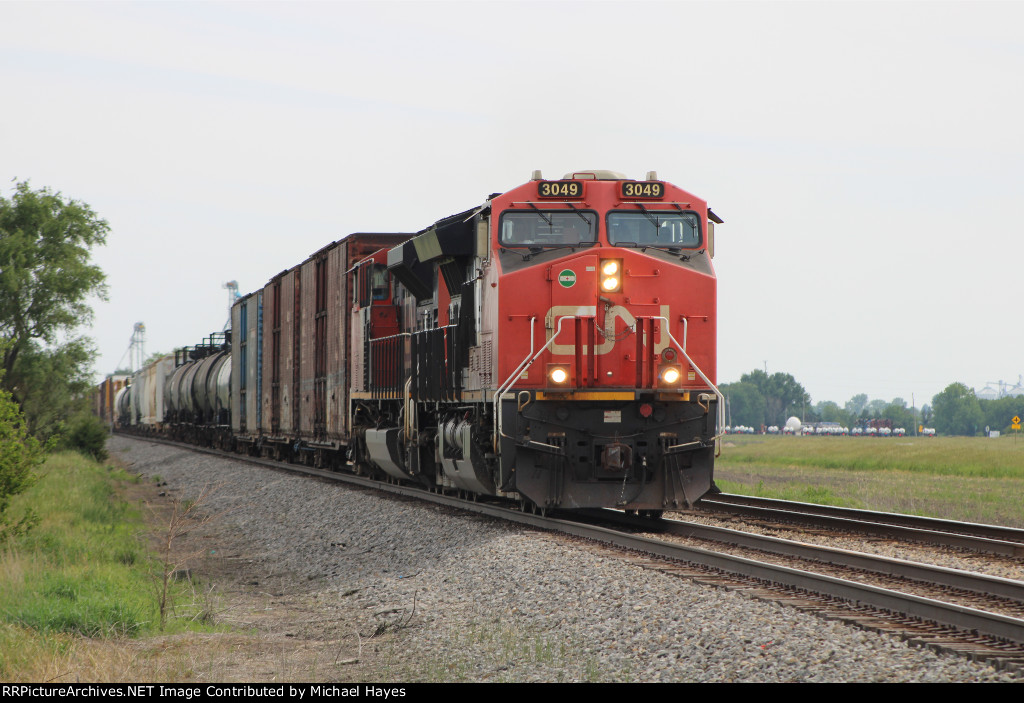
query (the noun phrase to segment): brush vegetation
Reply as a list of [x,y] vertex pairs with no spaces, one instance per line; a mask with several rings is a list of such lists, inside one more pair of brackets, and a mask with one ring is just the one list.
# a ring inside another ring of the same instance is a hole
[[1024,527],[1024,438],[1009,436],[994,438],[945,437],[935,438],[906,437],[896,438],[754,436],[728,436],[716,465],[716,483],[726,492],[809,502]]
[[[43,681],[61,677],[64,665],[80,675],[74,653],[90,640],[117,640],[161,632],[160,597],[161,562],[152,556],[142,538],[145,532],[142,509],[125,501],[120,494],[125,485],[139,478],[71,452],[51,455],[40,470],[38,482],[11,502],[32,507],[39,520],[30,531],[0,542],[0,681]],[[166,625],[167,633],[206,626],[194,620],[170,618]],[[169,597],[183,606],[192,593],[185,583],[178,583]]]

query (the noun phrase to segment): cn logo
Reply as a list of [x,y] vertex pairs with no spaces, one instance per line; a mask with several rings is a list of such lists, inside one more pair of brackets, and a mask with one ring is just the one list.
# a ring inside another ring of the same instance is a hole
[[[636,319],[628,309],[622,306],[615,305],[608,308],[603,315],[603,324],[596,332],[595,355],[607,354],[613,351],[617,340],[629,345],[635,350],[636,342],[631,334],[623,334],[627,328],[634,329]],[[559,319],[565,316],[591,318],[585,324],[595,324],[594,319],[597,315],[597,306],[552,306],[546,314],[547,340],[557,331]],[[572,355],[576,353],[574,336],[571,321],[567,319],[563,324],[559,337],[551,347],[551,353],[555,355]],[[659,328],[665,322],[661,320],[654,344],[654,353],[658,354],[669,345],[669,337]],[[661,305],[659,315],[670,320],[670,305]],[[583,345],[582,353],[589,353],[587,345]],[[644,339],[644,346],[650,345],[650,340]],[[559,343],[563,341],[570,343]]]

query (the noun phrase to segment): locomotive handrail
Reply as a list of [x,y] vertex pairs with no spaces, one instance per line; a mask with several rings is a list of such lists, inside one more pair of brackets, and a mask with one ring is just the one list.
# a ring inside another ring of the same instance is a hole
[[[499,450],[499,437],[512,438],[502,432],[501,414],[499,408],[500,401],[504,394],[514,386],[516,379],[549,347],[560,334],[564,320],[577,318],[578,316],[568,315],[559,318],[556,331],[542,348],[534,354],[534,325],[536,317],[531,317],[531,336],[530,351],[516,369],[494,394],[494,422],[495,426],[494,449]],[[670,330],[669,320],[663,316],[656,316],[649,319],[662,320],[664,323],[664,330],[679,349],[681,353],[702,379],[714,392],[718,400],[716,433],[712,440],[719,443],[722,436],[721,432],[725,425],[724,395],[687,353],[685,343],[688,336],[688,321],[683,316],[684,332],[683,331],[684,343],[680,344]]]
[[[368,379],[367,388],[372,393],[378,393],[375,389],[378,385],[376,378],[378,372],[375,352],[382,348],[383,344],[397,340],[403,337],[409,337],[413,333],[405,332],[401,332],[386,337],[374,338],[372,337],[367,340],[369,349],[368,357],[365,361],[365,365]],[[400,375],[393,380],[396,380],[394,385],[396,390],[401,383]],[[404,349],[401,352],[404,359]],[[381,397],[378,394],[373,397]],[[384,369],[385,373],[389,370]],[[397,345],[397,341],[393,342]]]
[[495,452],[499,454],[499,436],[504,436],[500,427],[501,423],[500,419],[499,404],[500,399],[505,392],[514,384],[514,380],[522,371],[525,367],[530,357],[533,353],[534,341],[534,327],[536,320],[536,316],[531,316],[530,321],[530,350],[524,359],[506,381],[499,387],[494,396],[494,418],[495,432],[493,441]]
[[[658,316],[651,319],[659,319],[664,321],[664,328],[665,332],[679,348],[680,352],[686,359],[703,380],[714,392],[718,399],[717,421],[716,433],[713,439],[718,445],[722,436],[722,431],[725,426],[725,401],[724,396],[714,383],[712,383],[704,373],[688,354],[686,350],[685,344],[680,344],[671,333],[668,319],[663,316]],[[687,338],[688,327],[687,319],[683,316],[684,330],[684,343]]]
[[558,325],[555,332],[544,346],[534,354],[533,350],[534,344],[534,324],[536,320],[536,316],[531,317],[531,334],[530,351],[517,368],[495,393],[494,398],[494,423],[495,427],[494,446],[495,451],[499,454],[499,437],[513,439],[501,431],[501,415],[499,407],[500,401],[503,395],[514,386],[515,380],[553,343],[560,333],[563,321],[567,319],[573,319],[577,317],[570,315],[559,318]]

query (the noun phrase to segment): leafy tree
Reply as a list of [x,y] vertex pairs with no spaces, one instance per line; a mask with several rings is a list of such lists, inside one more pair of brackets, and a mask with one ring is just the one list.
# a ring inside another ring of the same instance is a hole
[[770,425],[783,426],[790,415],[802,416],[805,410],[812,408],[811,399],[803,387],[796,381],[792,375],[779,372],[775,373],[770,376],[762,370],[755,370],[741,377],[741,383],[749,383],[755,386],[765,399],[765,422]]
[[8,392],[0,389],[0,537],[19,533],[29,528],[37,520],[30,509],[20,521],[14,522],[5,514],[9,505],[11,497],[28,489],[36,481],[36,476],[32,470],[43,462],[43,449],[35,438],[29,435],[23,418],[16,404]]
[[844,409],[851,418],[859,418],[868,404],[868,396],[865,394],[859,394],[854,396],[845,404]]
[[[69,411],[60,405],[77,391],[92,357],[91,345],[83,338],[73,336],[77,327],[92,320],[92,311],[86,302],[92,294],[104,299],[106,291],[103,270],[89,262],[91,247],[104,244],[110,226],[83,203],[68,199],[47,189],[32,190],[27,182],[19,182],[10,199],[0,196],[0,334],[3,376],[0,384],[26,412],[29,431],[55,429]],[[55,391],[63,382],[64,386],[60,392]]]
[[1016,416],[1024,418],[1024,396],[1008,396],[992,400],[985,400],[979,399],[979,404],[984,416],[983,424],[993,430],[1004,432],[1010,430],[1012,418]]
[[720,389],[727,399],[729,406],[729,415],[732,425],[743,425],[756,428],[760,428],[765,422],[765,400],[755,385],[748,383],[739,382],[728,384],[723,384]]
[[880,415],[883,419],[891,420],[893,428],[901,427],[912,433],[916,427],[916,420],[913,411],[907,408],[904,402],[897,398],[885,408],[883,410]]
[[823,422],[835,422],[842,426],[847,427],[851,426],[853,423],[851,416],[847,411],[839,407],[838,404],[832,401],[824,401],[818,403],[815,407],[816,412]]
[[880,399],[874,399],[868,403],[863,412],[870,418],[880,418],[889,404],[885,401]]
[[30,433],[41,439],[59,435],[64,431],[67,418],[88,406],[88,395],[93,385],[90,369],[95,352],[91,341],[85,338],[75,338],[56,348],[46,349],[35,343],[30,344],[26,350],[18,359],[12,374],[14,381],[11,385],[13,391],[20,397],[21,405]]
[[953,383],[933,398],[934,420],[935,427],[938,433],[946,435],[960,435],[975,436],[984,426],[984,417],[978,400],[973,390],[960,383]]

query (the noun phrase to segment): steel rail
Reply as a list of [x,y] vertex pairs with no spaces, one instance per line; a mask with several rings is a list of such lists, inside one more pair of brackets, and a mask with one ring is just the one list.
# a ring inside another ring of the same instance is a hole
[[[1013,557],[1024,557],[1024,530],[903,515],[839,508],[787,501],[774,501],[722,494],[705,496],[697,505],[698,510],[777,520],[812,526],[824,526],[893,538],[897,538]],[[983,534],[996,535],[1000,537],[988,537]]]
[[905,526],[966,534],[1006,541],[1019,541],[1024,543],[1024,529],[979,523],[963,522],[939,518],[878,511],[865,510],[776,499],[772,499],[723,493],[706,496],[707,500],[719,503],[725,503],[767,507],[779,507],[834,516],[855,518],[866,517],[877,522],[887,522]]
[[[861,569],[882,575],[901,578],[1003,598],[1024,604],[1024,582],[990,575],[836,548],[679,520],[660,520],[654,529],[679,536],[723,543],[778,555],[820,562],[839,567]],[[613,510],[585,511],[598,519],[606,520],[636,528],[651,528],[651,522]]]

